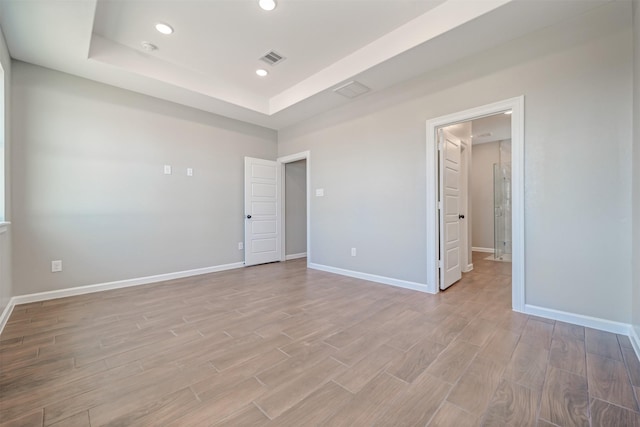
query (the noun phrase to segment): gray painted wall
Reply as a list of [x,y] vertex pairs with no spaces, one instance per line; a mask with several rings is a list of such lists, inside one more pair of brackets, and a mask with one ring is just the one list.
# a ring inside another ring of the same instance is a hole
[[[12,70],[12,66],[11,61],[4,37],[0,30],[0,63],[4,72],[4,125],[3,129],[4,134],[2,137],[4,144],[4,174],[5,180],[4,184],[5,190],[4,198],[5,220],[11,221],[11,197],[10,176],[11,164],[10,160],[11,148],[11,107],[10,102]],[[9,228],[5,233],[0,234],[0,314],[4,310],[13,294],[12,283],[12,254],[11,241],[13,230]]]
[[632,300],[633,324],[637,335],[640,336],[640,1],[634,0],[633,5],[633,14],[634,24],[633,29],[634,51],[634,69],[633,76],[634,80],[633,103],[633,188],[633,256],[632,260],[633,278],[633,295]]
[[499,141],[493,142],[473,145],[472,152],[471,185],[471,190],[470,195],[473,208],[472,223],[472,246],[475,247],[494,249],[494,207],[493,184],[493,165],[500,162]]
[[[276,132],[28,64],[14,61],[12,108],[14,150],[12,154],[14,253],[14,294],[25,294],[221,265],[243,261],[243,252],[238,250],[238,242],[243,241],[243,156],[276,159]],[[50,273],[50,261],[63,260],[63,273]],[[173,167],[173,175],[162,174],[165,163]],[[194,168],[194,177],[186,176],[186,167]]]
[[306,159],[286,164],[285,165],[285,187],[286,191],[285,200],[285,208],[286,228],[285,232],[286,242],[286,255],[306,253],[307,248],[306,229],[307,231],[306,216]]
[[[468,58],[397,87],[366,96],[350,104],[279,132],[278,152],[282,156],[311,149],[314,159],[311,188],[325,188],[325,198],[311,198],[312,231],[311,262],[422,283],[426,282],[425,217],[425,120],[515,96],[525,95],[525,209],[526,303],[621,322],[631,322],[631,308],[627,302],[631,296],[631,170],[632,40],[630,4],[614,2],[569,21]],[[358,257],[349,256],[350,247],[358,247]]]

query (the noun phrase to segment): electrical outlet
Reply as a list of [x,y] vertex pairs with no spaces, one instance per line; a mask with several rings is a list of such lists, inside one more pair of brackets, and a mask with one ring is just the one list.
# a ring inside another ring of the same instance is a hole
[[351,248],[351,256],[355,257],[356,255],[356,248]]
[[315,193],[316,197],[324,197],[324,190],[323,188],[319,188],[315,190]]
[[244,249],[244,245],[243,242],[238,242],[238,250],[242,250]]
[[187,176],[193,176],[193,168],[187,168],[186,171],[187,172]]
[[172,169],[171,165],[164,165],[164,174],[169,175],[172,173]]
[[55,260],[51,262],[51,272],[53,273],[62,271],[62,261],[60,260]]

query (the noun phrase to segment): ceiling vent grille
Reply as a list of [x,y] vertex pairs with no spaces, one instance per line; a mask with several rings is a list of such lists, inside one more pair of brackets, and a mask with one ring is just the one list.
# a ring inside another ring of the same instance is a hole
[[336,93],[345,97],[352,99],[370,91],[370,88],[356,81],[350,81],[332,90]]
[[267,53],[262,57],[259,59],[261,60],[272,66],[274,66],[285,60],[286,58],[282,55],[274,51],[271,51]]

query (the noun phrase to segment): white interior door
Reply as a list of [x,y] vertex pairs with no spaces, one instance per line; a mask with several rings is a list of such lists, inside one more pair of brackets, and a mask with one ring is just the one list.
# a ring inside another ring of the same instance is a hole
[[439,130],[440,176],[440,289],[446,289],[461,278],[461,267],[460,216],[461,192],[461,141],[445,130]]
[[281,181],[280,164],[274,161],[245,157],[245,265],[252,265],[280,261],[281,255],[280,205]]

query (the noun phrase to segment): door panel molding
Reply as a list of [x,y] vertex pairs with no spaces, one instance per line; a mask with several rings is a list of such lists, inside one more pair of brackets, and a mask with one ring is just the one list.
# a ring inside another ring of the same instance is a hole
[[431,293],[439,293],[439,278],[437,262],[439,246],[438,195],[438,175],[437,132],[439,128],[511,110],[511,129],[512,151],[511,155],[512,171],[512,240],[513,244],[512,263],[512,309],[523,312],[525,308],[525,245],[524,222],[524,96],[520,96],[431,119],[426,122],[426,162],[427,168],[426,185],[426,230],[427,258],[426,262],[427,272],[427,291]]
[[244,244],[245,264],[247,266],[277,261],[281,260],[281,240],[282,236],[280,226],[281,184],[281,164],[276,161],[245,157],[245,192],[244,196],[245,222],[245,240]]

